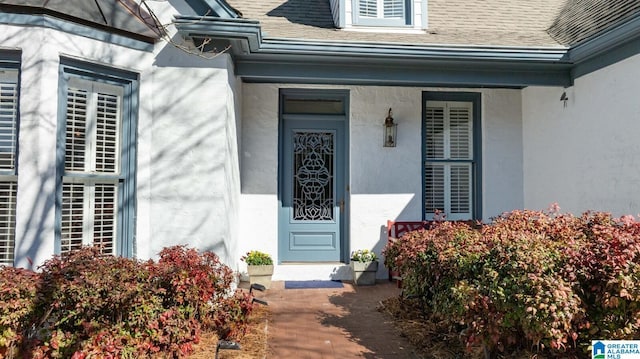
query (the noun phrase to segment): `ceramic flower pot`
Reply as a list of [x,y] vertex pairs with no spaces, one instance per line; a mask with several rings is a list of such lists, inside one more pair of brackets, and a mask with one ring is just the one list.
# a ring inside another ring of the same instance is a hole
[[378,261],[364,262],[351,261],[350,264],[353,274],[353,279],[355,284],[360,286],[369,285],[374,285],[376,282],[376,274],[378,267]]
[[271,283],[271,279],[273,274],[274,266],[272,265],[248,265],[247,267],[248,275],[249,273],[250,284],[258,284],[262,285],[269,290]]

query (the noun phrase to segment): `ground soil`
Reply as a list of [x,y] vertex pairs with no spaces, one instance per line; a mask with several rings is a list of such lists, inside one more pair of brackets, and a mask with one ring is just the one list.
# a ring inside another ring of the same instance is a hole
[[[449,328],[446,324],[435,322],[432,317],[427,314],[415,300],[405,299],[401,297],[393,297],[380,302],[378,310],[392,318],[393,325],[397,328],[401,335],[407,338],[416,349],[423,359],[453,359],[457,358],[484,359],[485,354],[481,347],[466,348],[464,343],[459,334],[459,328]],[[524,348],[515,349],[508,353],[493,352],[490,358],[503,359],[549,359],[553,357],[543,350]],[[554,358],[574,359],[582,357],[580,353],[570,352]]]
[[[260,306],[256,305],[250,317],[249,326],[246,334],[237,341],[241,345],[241,350],[221,350],[219,353],[219,359],[262,359],[268,357],[268,342],[267,338],[268,334],[268,328],[270,321],[270,313],[267,307]],[[200,343],[195,346],[195,353],[188,358],[196,359],[214,359],[218,338],[215,333],[203,333]]]

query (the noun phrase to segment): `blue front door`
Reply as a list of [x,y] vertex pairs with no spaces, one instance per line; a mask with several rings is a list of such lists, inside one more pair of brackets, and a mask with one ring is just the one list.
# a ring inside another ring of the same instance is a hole
[[283,121],[281,136],[280,210],[279,217],[279,254],[281,262],[305,262],[338,261],[344,260],[343,253],[344,240],[343,235],[345,207],[345,120],[335,116],[287,116]]

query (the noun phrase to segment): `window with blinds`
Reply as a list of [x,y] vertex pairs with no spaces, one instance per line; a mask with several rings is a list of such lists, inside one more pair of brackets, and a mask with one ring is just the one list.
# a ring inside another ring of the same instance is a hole
[[84,245],[95,245],[100,247],[104,253],[115,254],[118,232],[117,228],[119,212],[118,208],[119,188],[125,179],[120,172],[123,91],[122,87],[73,78],[69,82],[66,101],[64,173],[62,187],[60,248],[62,253],[77,249]]
[[354,7],[358,10],[355,12],[357,15],[354,20],[354,24],[376,26],[399,26],[408,25],[407,13],[407,9],[410,9],[410,0],[354,0]]
[[473,140],[473,103],[457,101],[426,101],[424,128],[424,146],[425,150],[424,177],[424,193],[425,215],[426,219],[432,219],[435,211],[441,211],[449,220],[466,220],[473,219],[473,171],[474,165]]
[[17,153],[18,109],[18,71],[14,69],[6,69],[0,68],[0,265],[14,265],[15,233],[16,211],[17,181],[16,163]]

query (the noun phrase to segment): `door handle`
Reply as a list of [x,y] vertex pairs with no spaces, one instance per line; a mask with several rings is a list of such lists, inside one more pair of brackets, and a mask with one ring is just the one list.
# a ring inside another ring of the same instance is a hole
[[339,202],[340,211],[343,212],[344,212],[344,207],[345,203],[344,199],[341,199]]

